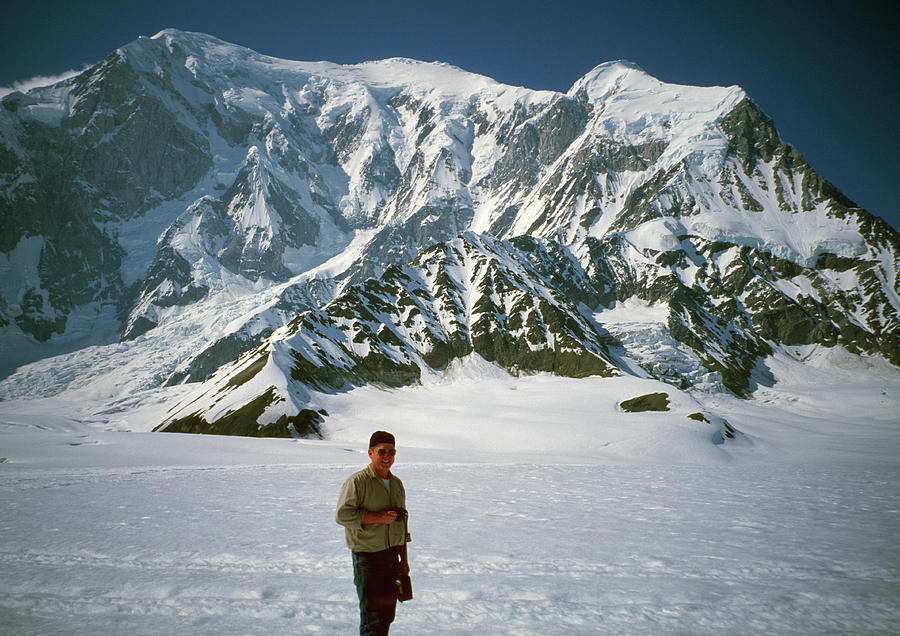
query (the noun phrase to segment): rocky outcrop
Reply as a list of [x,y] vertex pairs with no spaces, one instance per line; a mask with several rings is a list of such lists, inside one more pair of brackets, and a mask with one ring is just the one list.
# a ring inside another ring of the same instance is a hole
[[[227,429],[249,412],[269,423],[301,413],[307,389],[328,390],[371,382],[398,387],[473,352],[513,373],[548,372],[576,377],[617,374],[640,366],[646,374],[681,387],[751,395],[760,380],[758,362],[781,347],[816,344],[884,357],[900,365],[900,283],[896,276],[900,239],[892,227],[853,204],[780,139],[774,124],[740,89],[665,85],[627,62],[597,66],[565,94],[506,86],[446,65],[398,59],[348,66],[275,60],[207,36],[170,30],[126,45],[92,68],[60,84],[5,96],[0,113],[0,245],[10,273],[0,295],[0,341],[35,358],[48,346],[60,351],[121,338],[120,356],[144,341],[163,353],[148,361],[143,387],[201,381],[200,394],[217,395],[237,363],[267,350],[280,381],[240,393]],[[180,409],[183,428],[214,426],[226,414],[206,408]],[[653,320],[606,321],[605,316],[632,301],[653,309]]]

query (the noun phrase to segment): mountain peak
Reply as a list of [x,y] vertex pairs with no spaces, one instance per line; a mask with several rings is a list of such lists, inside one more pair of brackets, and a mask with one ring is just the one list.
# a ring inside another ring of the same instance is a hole
[[645,70],[641,66],[636,63],[626,59],[619,59],[605,62],[599,64],[590,71],[588,75],[596,73],[616,72],[621,73],[631,71],[638,71],[642,73],[647,74]]
[[576,93],[580,90],[595,86],[614,84],[620,81],[628,75],[632,73],[636,73],[648,79],[656,79],[651,76],[638,65],[627,60],[615,60],[599,64],[592,69],[578,80],[575,83],[570,90],[570,94]]
[[138,40],[142,40],[146,39],[153,40],[163,40],[170,41],[175,40],[186,43],[192,43],[200,45],[209,44],[213,44],[224,45],[232,47],[238,47],[238,45],[226,42],[212,35],[200,32],[195,32],[182,30],[175,28],[165,28],[149,38],[143,36],[139,36]]
[[[879,229],[780,140],[770,120],[745,103],[741,88],[683,86],[659,81],[630,61],[599,64],[575,84],[568,94],[507,86],[448,64],[396,58],[346,65],[278,59],[199,33],[167,29],[127,44],[72,84],[73,100],[61,90],[7,97],[0,108],[0,197],[9,212],[0,240],[11,282],[0,289],[0,350],[0,375],[42,355],[125,338],[116,346],[33,367],[0,384],[0,397],[90,382],[114,368],[141,368],[126,384],[115,377],[111,398],[164,384],[220,379],[237,415],[250,417],[267,402],[302,410],[311,388],[369,381],[401,385],[473,351],[508,368],[580,375],[609,371],[620,348],[628,359],[618,371],[645,374],[679,385],[748,394],[759,362],[776,347],[843,344],[853,351],[882,352],[897,364],[896,232]],[[605,320],[608,307],[633,298],[655,307],[652,321]],[[233,376],[227,370],[244,352],[253,353]],[[257,392],[234,391],[253,375]],[[91,331],[85,325],[91,315],[103,317]],[[268,337],[290,324],[287,336]]]
[[[677,102],[681,101],[683,105],[692,108],[700,106],[700,110],[708,110],[701,103],[720,104],[726,112],[747,95],[739,86],[723,87],[701,87],[667,83],[651,75],[637,64],[627,60],[617,60],[599,64],[577,81],[568,92],[569,95],[585,94],[590,101],[595,103],[602,102],[621,94],[629,95],[629,100],[636,95],[641,95],[641,104],[634,104],[633,111],[651,109],[680,110]],[[643,98],[648,96],[656,98],[659,103],[658,108],[654,108],[652,104]]]

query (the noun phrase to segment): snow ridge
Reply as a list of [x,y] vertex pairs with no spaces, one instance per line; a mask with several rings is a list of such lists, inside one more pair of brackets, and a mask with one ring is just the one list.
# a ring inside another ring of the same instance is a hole
[[[574,375],[635,373],[699,390],[750,395],[759,388],[757,364],[786,346],[835,345],[898,363],[898,233],[856,206],[810,168],[739,87],[693,87],[662,83],[627,61],[600,64],[563,93],[508,86],[445,64],[395,58],[352,65],[278,60],[203,34],[168,29],[123,46],[101,63],[58,84],[4,96],[0,132],[10,154],[0,182],[16,220],[2,246],[8,265],[0,305],[0,339],[10,375],[16,366],[62,350],[70,355],[27,365],[0,384],[0,395],[8,398],[57,394],[94,385],[102,399],[209,379],[198,391],[213,396],[252,360],[276,375],[243,403],[243,407],[266,394],[291,418],[311,404],[310,389],[368,382],[414,383],[474,351],[513,373],[541,371]],[[647,306],[664,318],[603,324],[613,308]],[[53,213],[79,220],[68,233],[47,228]],[[129,377],[113,377],[116,367],[135,370]]]

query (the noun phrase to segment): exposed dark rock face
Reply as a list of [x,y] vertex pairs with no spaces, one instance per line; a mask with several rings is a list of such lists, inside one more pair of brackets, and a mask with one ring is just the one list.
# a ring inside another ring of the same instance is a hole
[[[178,430],[252,431],[256,419],[280,433],[312,429],[299,419],[309,389],[334,390],[370,382],[402,387],[473,352],[513,373],[548,372],[575,377],[622,374],[623,355],[656,378],[680,387],[752,394],[759,360],[784,346],[838,345],[900,364],[899,233],[846,198],[779,138],[775,125],[740,89],[663,85],[628,63],[600,65],[565,94],[513,88],[444,65],[395,60],[345,67],[276,61],[200,34],[167,31],[129,44],[78,76],[57,85],[5,96],[0,111],[0,249],[9,264],[0,300],[1,340],[20,351],[0,373],[49,351],[107,342],[117,332],[124,344],[155,338],[167,349],[171,324],[196,340],[148,373],[146,386],[206,381],[201,394],[221,400],[222,383],[256,355],[275,365],[289,389],[260,386],[224,420],[208,421],[210,403],[179,414]],[[605,324],[605,312],[636,302],[657,310],[654,322]],[[72,317],[103,316],[94,329],[74,328]],[[201,335],[190,334],[190,322],[217,325]]]
[[622,410],[626,412],[669,411],[669,396],[665,393],[654,393],[623,400],[619,405]]

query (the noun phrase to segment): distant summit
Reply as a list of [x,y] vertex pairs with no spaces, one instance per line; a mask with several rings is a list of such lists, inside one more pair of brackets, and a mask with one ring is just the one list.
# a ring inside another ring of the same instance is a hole
[[[838,347],[900,364],[899,233],[848,200],[780,139],[774,124],[739,87],[696,87],[662,83],[628,61],[600,64],[563,93],[508,86],[450,65],[397,58],[351,65],[281,60],[203,34],[168,29],[122,47],[82,73],[50,86],[9,94],[0,101],[0,245],[4,281],[0,295],[0,351],[3,398],[47,396],[91,385],[110,402],[166,385],[196,383],[181,403],[165,405],[161,429],[259,434],[312,434],[323,416],[315,395],[368,383],[400,387],[474,354],[513,374],[547,372],[574,377],[628,375],[656,378],[687,390],[748,395],[773,379],[764,362],[774,351],[795,357],[800,346]],[[629,319],[625,307],[647,307],[646,315]]]

